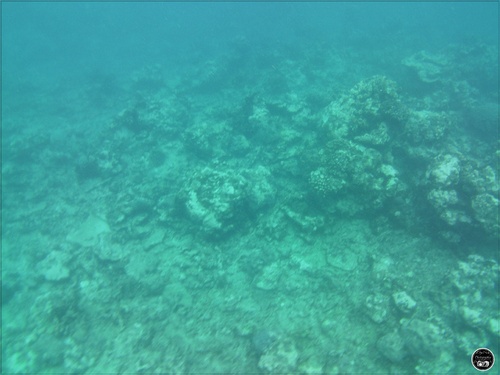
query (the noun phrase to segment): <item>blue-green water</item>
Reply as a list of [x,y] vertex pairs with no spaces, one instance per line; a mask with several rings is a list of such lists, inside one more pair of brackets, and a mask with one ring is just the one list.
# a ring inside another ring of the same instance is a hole
[[484,346],[499,355],[498,159],[498,3],[8,3],[2,3],[2,373],[315,373],[474,374],[470,355]]

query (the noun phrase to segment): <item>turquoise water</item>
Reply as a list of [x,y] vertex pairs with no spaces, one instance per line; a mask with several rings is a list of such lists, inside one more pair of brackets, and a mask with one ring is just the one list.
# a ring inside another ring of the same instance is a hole
[[475,374],[470,357],[477,348],[488,348],[499,356],[498,156],[498,3],[2,3],[2,373],[314,373]]

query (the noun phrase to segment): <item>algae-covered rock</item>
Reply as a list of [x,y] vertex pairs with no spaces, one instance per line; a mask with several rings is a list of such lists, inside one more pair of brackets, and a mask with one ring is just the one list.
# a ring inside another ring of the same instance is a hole
[[[351,202],[360,206],[361,210],[381,208],[388,198],[394,197],[405,189],[404,183],[400,180],[398,171],[394,165],[384,162],[384,155],[378,150],[340,138],[336,138],[327,143],[321,154],[321,166],[310,174],[310,182],[314,190],[322,197],[329,197],[340,194],[340,196],[347,197]],[[333,210],[340,210],[341,199],[337,199],[333,204],[340,207],[333,207]]]
[[224,122],[218,122],[204,121],[200,119],[199,121],[186,129],[183,135],[183,138],[186,149],[194,153],[198,157],[202,159],[207,159],[223,155],[224,153],[224,149],[228,147],[229,139],[223,135],[228,133],[228,125]]
[[257,331],[252,334],[252,344],[253,348],[257,353],[262,354],[268,351],[276,341],[280,338],[279,334],[273,331],[269,330],[262,329]]
[[70,256],[60,251],[54,251],[49,253],[45,259],[38,263],[37,267],[39,271],[47,281],[58,281],[66,279],[70,276],[70,270],[67,266],[67,263],[70,257]]
[[35,351],[37,354],[37,359],[39,363],[42,363],[46,366],[58,366],[62,364],[64,360],[65,354],[67,348],[67,344],[62,339],[51,334],[42,334],[38,339],[34,346]]
[[465,261],[459,261],[457,268],[450,275],[451,282],[460,292],[473,293],[478,289],[483,291],[483,293],[490,293],[494,292],[500,275],[500,267],[495,260],[489,259],[485,259],[483,256],[475,254],[470,254]]
[[379,351],[385,358],[394,363],[398,363],[403,361],[408,355],[407,350],[405,347],[405,342],[402,336],[397,332],[391,332],[381,337],[377,342],[376,346]]
[[416,309],[417,305],[416,301],[409,295],[405,291],[401,291],[399,292],[393,293],[392,297],[395,304],[398,309],[403,313],[408,314],[412,312]]
[[249,210],[254,211],[273,205],[276,198],[276,188],[269,182],[272,176],[270,170],[263,166],[257,166],[256,168],[243,171],[242,174],[249,183]]
[[472,209],[473,209],[475,218],[479,221],[484,229],[490,234],[494,236],[498,237],[500,232],[500,227],[498,218],[499,212],[499,200],[495,197],[490,194],[483,193],[476,196],[472,199]]
[[[407,108],[403,103],[398,91],[399,91],[395,82],[383,76],[375,76],[369,79],[361,81],[339,99],[328,106],[323,117],[325,125],[335,136],[361,136],[365,134],[366,141],[373,144],[382,144],[388,142],[388,136],[386,127],[397,126],[402,124],[408,118],[409,112]],[[366,136],[367,133],[372,136]]]
[[403,59],[402,63],[413,70],[421,81],[425,83],[433,83],[443,80],[450,67],[449,68],[450,63],[444,54],[431,53],[426,51],[421,51],[413,55]]
[[308,233],[315,232],[324,226],[324,222],[323,217],[319,216],[309,216],[300,214],[294,211],[287,207],[283,207],[283,211],[286,217],[291,220],[294,224],[303,231]]
[[495,336],[499,336],[498,327],[498,306],[499,300],[497,291],[500,272],[500,268],[497,262],[492,259],[487,259],[480,255],[474,254],[468,256],[466,260],[458,262],[457,268],[450,273],[450,280],[458,292],[458,298],[456,298],[458,314],[465,324],[484,334],[488,332]]
[[454,225],[458,223],[469,223],[470,219],[467,215],[461,208],[460,202],[456,191],[451,189],[434,189],[429,192],[427,197],[429,201],[439,215],[441,219],[449,225]]
[[292,372],[296,369],[299,356],[299,353],[294,342],[289,338],[285,337],[281,337],[274,342],[270,347],[260,358],[258,364],[259,368],[267,373],[288,373]]
[[70,242],[79,245],[83,247],[87,247],[92,246],[97,244],[100,236],[111,232],[110,228],[105,218],[95,215],[89,215],[87,219],[82,223],[78,226],[77,226],[67,235],[66,239]]
[[275,262],[265,267],[262,271],[257,277],[255,281],[255,286],[259,289],[268,291],[276,289],[278,286],[283,273],[283,269],[279,262]]
[[402,334],[404,338],[406,346],[412,355],[418,358],[434,359],[439,357],[440,353],[447,350],[442,348],[451,348],[453,344],[449,339],[445,338],[441,328],[430,322],[417,319],[410,319],[412,320],[402,319]]
[[215,170],[207,167],[194,173],[185,183],[177,197],[177,201],[190,218],[200,226],[201,231],[206,234],[218,236],[229,233],[242,226],[254,214],[259,210],[273,203],[275,191],[267,178],[270,174],[266,168],[262,167],[252,171],[236,171],[229,169],[222,171]]
[[384,322],[388,319],[390,299],[386,296],[380,293],[375,293],[375,294],[368,296],[365,301],[365,311],[372,321],[378,324],[380,324]]
[[487,103],[475,104],[466,109],[465,114],[465,124],[470,133],[479,138],[486,141],[492,141],[497,139],[498,135],[499,104],[494,102]]
[[325,109],[323,116],[323,124],[326,129],[326,137],[323,148],[319,152],[319,166],[310,173],[310,182],[314,192],[318,193],[322,202],[327,200],[329,212],[336,211],[353,215],[361,211],[381,209],[388,200],[403,192],[406,187],[400,179],[398,169],[391,154],[394,136],[402,132],[410,112],[401,98],[396,83],[383,76],[375,76],[360,82]]
[[482,166],[471,160],[465,163],[461,170],[461,179],[463,180],[464,190],[471,195],[489,193],[496,196],[500,190],[499,182],[494,168],[490,165]]
[[492,238],[497,238],[500,232],[500,227],[498,223],[498,214],[499,204],[498,195],[499,187],[495,171],[492,167],[479,160],[459,154],[443,154],[434,158],[427,170],[426,174],[427,184],[430,188],[427,194],[427,200],[441,219],[450,227],[460,223],[472,230],[486,234]]
[[409,118],[405,126],[406,134],[412,145],[422,143],[427,144],[441,140],[450,132],[452,121],[449,115],[443,112],[438,112],[427,110],[414,110],[410,112]]
[[360,82],[350,90],[349,95],[352,102],[352,107],[357,110],[357,114],[363,116],[368,126],[373,123],[369,120],[377,119],[391,123],[405,121],[408,115],[408,110],[401,100],[396,83],[384,76],[375,76],[371,78]]
[[444,155],[436,158],[427,173],[427,176],[430,181],[438,186],[442,187],[455,185],[458,183],[460,176],[460,163],[459,159],[455,156],[448,154]]

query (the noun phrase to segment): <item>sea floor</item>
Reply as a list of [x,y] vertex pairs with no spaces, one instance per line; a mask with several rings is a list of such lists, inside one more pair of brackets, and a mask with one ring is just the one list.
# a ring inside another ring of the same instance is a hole
[[342,73],[359,58],[331,53],[319,68],[284,56],[266,65],[260,80],[231,69],[233,60],[222,58],[174,71],[155,65],[118,78],[97,73],[76,85],[43,87],[35,80],[21,91],[4,105],[2,183],[3,373],[342,373],[476,373],[470,364],[471,353],[480,346],[499,351],[498,256],[495,241],[447,241],[433,233],[432,224],[400,222],[383,210],[349,212],[349,206],[332,209],[330,199],[314,195],[308,178],[321,147],[317,141],[323,108],[378,69],[358,63],[358,73]]

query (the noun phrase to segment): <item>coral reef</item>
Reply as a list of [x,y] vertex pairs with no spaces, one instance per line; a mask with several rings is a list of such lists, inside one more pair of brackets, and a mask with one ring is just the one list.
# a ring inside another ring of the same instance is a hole
[[[440,221],[442,229],[435,232],[451,243],[459,241],[464,228],[472,232],[482,232],[493,238],[498,235],[498,227],[496,218],[498,187],[495,183],[496,175],[491,165],[478,162],[477,157],[457,152],[450,144],[450,137],[465,129],[459,129],[460,117],[456,112],[409,108],[403,103],[410,101],[401,97],[394,82],[380,75],[356,84],[352,89],[328,106],[323,115],[323,125],[326,132],[325,140],[316,160],[317,167],[310,172],[309,181],[321,204],[327,207],[329,212],[354,215],[360,212],[374,212],[384,207],[387,213],[393,213],[391,220],[407,223],[417,220],[432,221],[432,216],[417,218],[418,212],[412,206],[418,205],[413,199],[425,199]],[[426,175],[419,181],[413,176]],[[404,200],[400,198],[404,195],[408,197]],[[423,180],[426,187],[422,190]]]
[[[189,45],[184,26],[162,20],[153,61],[147,58],[114,61],[117,73],[84,72],[77,82],[59,82],[50,74],[30,79],[17,72],[10,79],[2,125],[2,199],[3,373],[272,373],[337,374],[353,372],[402,374],[469,373],[469,356],[480,344],[499,352],[500,321],[498,317],[499,237],[498,126],[497,47],[471,42],[445,46],[439,41],[420,40],[427,50],[406,42],[392,44],[383,39],[375,50],[360,37],[361,48],[352,43],[356,37],[336,43],[309,38],[304,33],[266,34],[260,45],[258,35],[231,36],[229,41],[203,34],[207,46]],[[172,29],[183,33],[183,43],[170,42],[162,37]],[[41,71],[52,61],[42,61],[33,71]],[[81,60],[90,70],[97,61]],[[172,53],[175,44],[184,52]]]

